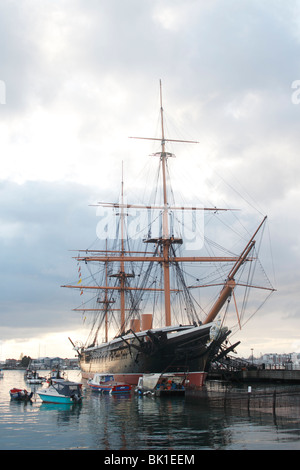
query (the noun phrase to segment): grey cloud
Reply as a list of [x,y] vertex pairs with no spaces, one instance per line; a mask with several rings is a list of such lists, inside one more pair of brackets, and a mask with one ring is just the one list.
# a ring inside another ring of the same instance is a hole
[[96,218],[94,208],[88,207],[91,197],[91,189],[71,183],[28,182],[21,185],[10,182],[2,182],[0,186],[1,254],[1,268],[0,276],[2,289],[1,300],[1,327],[14,325],[14,330],[31,327],[46,330],[70,325],[70,311],[73,307],[70,302],[70,297],[60,285],[76,279],[75,263],[69,250],[83,248],[96,238]]

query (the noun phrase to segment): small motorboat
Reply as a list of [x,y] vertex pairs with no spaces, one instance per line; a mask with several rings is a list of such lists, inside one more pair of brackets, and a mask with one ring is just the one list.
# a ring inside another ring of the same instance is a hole
[[68,381],[61,381],[59,382],[55,382],[51,384],[47,388],[43,389],[37,390],[37,393],[40,397],[44,403],[69,404],[82,403],[82,384],[80,383]]
[[11,400],[20,401],[31,401],[32,395],[33,397],[33,392],[29,393],[28,392],[26,389],[22,389],[14,388],[10,390],[10,394]]
[[132,387],[128,384],[122,382],[118,382],[114,380],[114,376],[111,374],[105,374],[95,373],[92,379],[89,379],[87,383],[91,390],[103,393],[117,394],[121,394],[130,393]]
[[0,368],[0,378],[3,378],[4,377],[4,373]]
[[36,371],[32,371],[30,375],[27,376],[27,382],[30,384],[40,384],[44,382],[45,380],[45,378],[44,377],[40,377],[38,372]]
[[50,375],[47,381],[49,384],[63,382],[67,381],[67,377],[65,372],[63,372],[58,368],[54,368],[50,373]]
[[155,373],[151,374],[143,374],[139,379],[137,387],[135,389],[135,393],[141,395],[164,396],[173,396],[184,395],[185,391],[186,375],[178,374],[166,374]]

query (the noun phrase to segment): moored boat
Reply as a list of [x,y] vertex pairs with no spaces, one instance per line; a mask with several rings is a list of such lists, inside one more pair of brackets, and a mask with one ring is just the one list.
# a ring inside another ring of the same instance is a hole
[[10,390],[10,394],[11,400],[20,401],[30,401],[33,395],[33,392],[30,393],[25,389],[14,388]]
[[150,394],[156,396],[176,396],[185,394],[185,386],[188,381],[185,374],[168,373],[164,374],[156,373],[151,374],[143,374],[143,376],[139,378],[138,384],[134,392],[140,395],[145,395]]
[[67,381],[67,376],[65,372],[61,371],[62,370],[58,367],[52,369],[49,376],[46,381],[51,385],[53,383],[57,383]]
[[87,383],[91,390],[102,393],[119,394],[131,393],[131,385],[121,382],[117,382],[112,374],[100,374],[96,373],[98,374],[94,374],[93,378],[89,379]]
[[41,399],[45,403],[68,404],[74,404],[82,402],[82,385],[81,383],[65,381],[60,381],[62,382],[52,383],[49,387],[38,390],[37,393]]
[[41,377],[37,371],[32,371],[27,377],[27,379],[26,379],[29,384],[41,384],[46,380],[45,377]]

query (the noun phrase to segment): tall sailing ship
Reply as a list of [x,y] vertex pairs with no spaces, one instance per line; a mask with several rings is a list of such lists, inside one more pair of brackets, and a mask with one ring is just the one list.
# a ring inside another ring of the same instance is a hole
[[[193,143],[193,141],[166,138],[161,83],[160,84],[160,138],[135,137],[159,142],[160,147],[157,153],[160,183],[157,190],[161,197],[158,204],[126,204],[124,196],[124,183],[122,174],[121,195],[119,203],[99,203],[99,207],[114,211],[114,234],[109,236],[106,226],[98,236],[105,244],[101,249],[80,250],[77,258],[79,281],[62,287],[76,289],[90,297],[74,310],[92,316],[91,331],[86,344],[71,342],[77,351],[83,378],[89,378],[95,373],[108,372],[114,374],[116,380],[136,384],[143,373],[158,373],[169,372],[188,375],[190,387],[203,385],[210,364],[233,350],[240,342],[232,343],[230,339],[231,330],[225,326],[226,313],[233,302],[238,326],[241,327],[241,317],[236,296],[236,288],[264,289],[269,295],[274,289],[268,280],[267,286],[254,286],[253,275],[257,262],[256,238],[265,226],[265,216],[250,236],[239,253],[229,251],[217,256],[213,254],[212,247],[208,256],[201,255],[203,248],[199,241],[200,254],[186,250],[182,227],[174,229],[178,213],[192,215],[188,219],[195,225],[195,214],[222,216],[228,212],[228,208],[179,206],[172,200],[173,194],[168,177],[168,160],[175,155],[167,151],[167,144],[179,142]],[[130,211],[142,216],[131,240],[128,233]],[[217,286],[218,292],[210,303],[201,304],[202,291]],[[201,225],[201,240],[209,242],[211,247],[216,246],[205,234]],[[246,271],[247,281],[242,281],[238,274]],[[143,238],[135,236],[139,229],[142,234],[143,228],[146,234]],[[83,265],[88,271],[88,276],[82,277]],[[209,267],[211,274],[205,274],[202,267]],[[196,297],[195,291],[200,291],[200,297]],[[154,229],[151,224],[154,217]]]

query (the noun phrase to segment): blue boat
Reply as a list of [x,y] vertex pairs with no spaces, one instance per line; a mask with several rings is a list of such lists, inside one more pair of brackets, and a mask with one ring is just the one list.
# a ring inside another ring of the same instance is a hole
[[33,392],[29,393],[28,393],[26,389],[22,389],[14,388],[10,390],[10,394],[11,400],[20,401],[30,401],[33,395]]
[[88,380],[87,385],[94,391],[102,393],[117,394],[121,394],[130,393],[131,389],[131,385],[121,382],[116,382],[112,374],[98,373],[94,374],[93,378]]
[[82,403],[82,385],[81,383],[66,381],[61,382],[53,383],[47,388],[38,390],[37,392],[41,399],[45,403],[67,404]]

